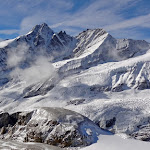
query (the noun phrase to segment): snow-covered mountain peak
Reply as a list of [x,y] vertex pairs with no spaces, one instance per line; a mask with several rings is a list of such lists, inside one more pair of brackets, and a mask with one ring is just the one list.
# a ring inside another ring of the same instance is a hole
[[105,30],[101,29],[88,29],[80,33],[77,37],[77,39],[82,41],[85,40],[86,40],[86,43],[84,44],[88,45],[90,42],[102,37],[104,35],[108,35],[108,34]]
[[[105,30],[101,29],[88,29],[84,31],[79,34],[76,38],[78,41],[76,48],[75,47],[74,52],[75,56],[79,56],[83,54],[84,53],[86,53],[87,49],[88,49],[93,46],[96,45],[94,46],[99,47],[107,36],[108,36],[108,34]],[[93,50],[92,50],[93,52],[95,51]],[[94,49],[96,48],[91,48]]]
[[40,25],[36,25],[26,36],[27,39],[29,40],[33,40],[34,44],[34,45],[38,45],[42,43],[42,44],[46,44],[47,45],[50,41],[54,33],[54,31],[45,23],[44,23]]
[[44,24],[37,25],[34,27],[33,28],[31,31],[32,32],[44,33],[49,32],[54,33],[54,32],[46,23],[42,23]]
[[[73,73],[95,66],[99,64],[116,61],[120,61],[147,53],[150,48],[150,44],[148,42],[140,40],[123,39],[117,40],[103,29],[88,29],[82,32],[78,36],[74,37],[67,35],[65,31],[61,31],[56,33],[45,23],[40,25],[36,25],[27,35],[20,36],[15,39],[10,43],[1,43],[7,45],[4,49],[0,51],[1,58],[0,59],[2,68],[7,70],[7,64],[8,60],[7,53],[12,51],[12,54],[16,56],[16,52],[20,55],[20,51],[23,50],[23,57],[21,54],[21,61],[19,57],[19,63],[23,66],[28,66],[33,63],[33,61],[37,59],[39,55],[43,55],[47,57],[51,62],[56,64],[57,68],[59,69],[59,73],[63,74],[63,73],[67,75],[69,72]],[[9,58],[13,55],[9,54]],[[24,51],[25,48],[25,53]]]

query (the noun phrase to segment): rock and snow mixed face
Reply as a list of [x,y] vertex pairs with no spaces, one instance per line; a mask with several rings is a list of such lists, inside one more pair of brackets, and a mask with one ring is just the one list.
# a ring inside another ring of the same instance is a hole
[[101,129],[90,120],[87,118],[75,112],[66,109],[60,108],[52,108],[48,107],[50,108],[39,108],[30,112],[20,112],[13,114],[10,115],[5,113],[1,114],[0,119],[1,125],[0,123],[2,138],[5,139],[18,140],[26,142],[39,142],[48,144],[61,147],[69,147],[86,146],[96,142],[98,139],[98,135],[103,134],[107,135],[111,133],[104,131]]
[[98,66],[96,65],[114,61],[120,61],[137,56],[147,53],[150,48],[150,44],[145,41],[125,39],[123,40],[118,40],[113,37],[102,29],[92,29],[94,30],[89,29],[81,33],[76,37],[72,37],[61,31],[58,33],[54,33],[54,31],[48,27],[45,23],[41,25],[36,25],[28,34],[15,38],[17,39],[4,41],[0,43],[1,47],[0,48],[0,66],[1,72],[0,83],[4,84],[8,82],[12,79],[9,75],[15,68],[19,69],[32,68],[32,65],[36,63],[37,59],[40,61],[41,56],[45,58],[49,61],[53,63],[53,64],[58,70],[58,72],[62,78],[64,77],[81,71],[94,66]]

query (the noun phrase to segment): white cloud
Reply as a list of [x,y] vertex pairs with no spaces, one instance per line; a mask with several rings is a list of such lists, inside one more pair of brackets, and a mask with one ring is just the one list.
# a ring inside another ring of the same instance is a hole
[[[32,56],[31,60],[29,57],[31,56],[27,55],[27,54],[29,50],[29,46],[25,43],[23,43],[14,48],[11,48],[8,50],[8,54],[7,63],[8,68],[13,68],[12,72],[10,73],[10,77],[14,79],[20,80],[25,82],[27,86],[41,81],[45,81],[46,79],[50,78],[55,75],[56,76],[57,74],[55,70],[55,69],[50,62],[51,58],[50,57],[46,57],[43,53],[40,53],[40,55]],[[41,51],[43,52],[43,48]]]
[[80,9],[74,13],[71,12],[67,10],[69,10],[73,7],[73,3],[71,3],[67,0],[63,1],[58,0],[60,1],[53,1],[46,4],[48,5],[45,10],[35,10],[35,14],[28,16],[24,18],[21,24],[21,32],[19,33],[23,34],[30,30],[33,26],[40,23],[45,22],[49,24],[51,28],[58,28],[62,27],[62,31],[65,28],[75,27],[86,28],[98,28],[102,27],[106,25],[114,24],[114,23],[122,21],[123,19],[120,14],[116,14],[121,10],[130,7],[131,4],[135,3],[135,0],[126,0],[122,1],[116,0],[109,0],[105,1],[105,0],[100,1],[98,0],[94,2],[93,2],[88,6],[84,8]]
[[20,30],[13,29],[11,30],[0,30],[0,34],[4,34],[9,35],[16,33],[20,32],[18,31]]
[[13,48],[13,52],[9,53],[8,58],[8,63],[7,61],[8,67],[14,67],[13,71],[10,74],[11,78],[16,79],[20,81],[24,81],[26,83],[26,87],[27,86],[37,83],[41,81],[44,81],[54,76],[57,76],[57,74],[54,67],[53,67],[48,58],[42,55],[36,57],[36,59],[33,59],[32,62],[28,62],[30,65],[26,68],[20,68],[20,62],[26,63],[24,62],[22,62],[26,59],[26,55],[25,54],[28,48],[28,46],[26,45],[22,46],[20,46],[20,48],[21,52],[14,49]]
[[150,43],[150,38],[146,38],[145,40]]
[[8,51],[8,56],[7,63],[8,67],[14,67],[18,66],[20,62],[25,60],[25,55],[29,48],[29,46],[27,44],[23,43],[20,45],[19,45],[15,48],[10,48]]
[[56,77],[56,72],[54,68],[47,58],[42,56],[39,56],[33,63],[32,65],[31,63],[31,66],[25,69],[22,69],[18,67],[14,70],[12,71],[11,76],[12,78],[16,78],[22,81],[25,81],[27,86],[37,83],[41,81],[45,81],[46,79],[50,78],[55,75]]
[[20,26],[21,30],[20,29],[20,34],[24,34],[28,32],[31,28],[37,24],[39,24],[45,22],[49,24],[50,26],[53,25],[55,29],[54,23],[55,24],[59,24],[55,26],[60,26],[60,22],[62,22],[71,14],[65,13],[72,8],[73,4],[71,1],[65,0],[51,0],[49,1],[47,0],[47,3],[44,5],[46,5],[44,9],[35,9],[34,13],[33,14],[28,16],[23,19]]
[[59,22],[61,23],[57,23],[50,26],[50,28],[56,28],[64,24],[66,22]]
[[79,11],[78,10],[75,14],[67,15],[69,16],[65,18],[67,19],[63,19],[63,22],[56,22],[58,23],[54,24],[54,27],[63,26],[70,26],[86,28],[99,28],[104,26],[113,24],[124,20],[120,13],[121,10],[131,7],[134,3],[135,5],[135,0],[126,0],[122,1],[116,0],[109,0],[105,1],[103,0],[101,1],[97,0],[89,5],[89,6]]
[[123,21],[122,22],[111,25],[105,26],[106,29],[111,31],[114,30],[122,29],[123,27],[123,29],[128,28],[141,26],[142,27],[149,27],[150,29],[150,23],[149,25],[150,21],[150,14],[142,16],[141,16],[127,20]]

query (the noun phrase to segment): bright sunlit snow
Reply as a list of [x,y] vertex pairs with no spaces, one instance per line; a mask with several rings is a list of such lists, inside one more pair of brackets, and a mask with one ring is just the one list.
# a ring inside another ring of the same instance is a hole
[[150,143],[146,142],[139,141],[131,139],[124,139],[116,135],[109,136],[105,135],[101,135],[103,136],[99,136],[99,141],[96,143],[92,145],[85,148],[80,149],[83,150],[101,150],[99,149],[106,150],[149,150],[150,146]]

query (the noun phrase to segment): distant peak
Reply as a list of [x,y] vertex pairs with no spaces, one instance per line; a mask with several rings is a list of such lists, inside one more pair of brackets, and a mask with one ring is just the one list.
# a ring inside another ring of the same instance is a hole
[[51,39],[54,33],[54,31],[45,23],[41,23],[43,24],[37,25],[34,27],[33,28],[28,34],[26,34],[28,37],[28,39],[37,39],[35,40],[33,41],[40,41],[41,42],[43,40],[45,44],[49,43],[49,42]]
[[60,35],[66,35],[66,32],[65,31],[61,31],[57,34]]
[[37,25],[34,27],[33,27],[32,31],[35,32],[43,32],[44,31],[45,33],[46,29],[48,31],[54,32],[53,31],[46,23],[41,23],[43,24]]
[[45,23],[42,23],[41,26],[44,27],[44,26],[47,27],[49,26]]
[[40,25],[37,25],[33,27],[31,31],[38,31],[40,27]]
[[40,25],[41,30],[42,29],[53,30],[45,23],[44,23]]

